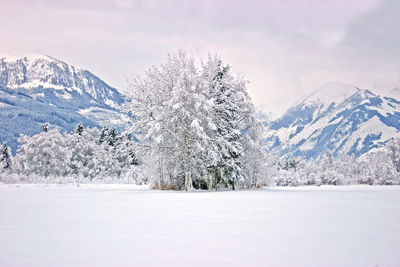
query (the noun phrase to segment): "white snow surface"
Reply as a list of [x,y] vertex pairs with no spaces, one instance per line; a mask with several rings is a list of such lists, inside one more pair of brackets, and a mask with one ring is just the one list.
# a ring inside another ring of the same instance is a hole
[[127,185],[86,185],[78,187],[71,185],[0,185],[0,266],[364,266],[400,266],[400,187],[358,186],[332,186],[285,188],[272,188],[264,190],[211,192],[182,192],[147,190],[142,187]]

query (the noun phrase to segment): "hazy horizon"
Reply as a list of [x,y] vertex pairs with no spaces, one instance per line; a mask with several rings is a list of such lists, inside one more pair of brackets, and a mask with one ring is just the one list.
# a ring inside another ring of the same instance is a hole
[[128,78],[143,74],[151,65],[156,65],[165,61],[168,53],[173,53],[182,48],[197,59],[204,59],[208,53],[220,55],[235,71],[245,76],[250,82],[248,89],[256,105],[276,115],[282,112],[299,99],[325,83],[341,82],[376,91],[380,93],[398,87],[400,83],[400,19],[397,13],[400,9],[400,3],[396,1],[365,0],[328,2],[317,0],[302,1],[298,0],[274,1],[201,1],[126,1],[122,0],[108,1],[81,1],[77,3],[41,0],[37,2],[0,0],[1,24],[0,35],[4,38],[0,44],[0,52],[20,56],[33,52],[48,55],[92,72],[109,84],[122,91],[126,88]]

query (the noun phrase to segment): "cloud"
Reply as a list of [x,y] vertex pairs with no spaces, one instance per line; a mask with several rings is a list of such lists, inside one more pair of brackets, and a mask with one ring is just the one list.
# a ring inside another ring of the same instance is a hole
[[400,2],[396,0],[384,0],[379,7],[362,15],[348,27],[346,40],[344,41],[344,45],[349,48],[350,48],[360,56],[373,57],[382,60],[394,59],[396,60],[400,59],[400,18],[399,14],[400,6]]
[[255,102],[271,112],[281,112],[303,95],[324,83],[332,81],[340,81],[368,88],[391,88],[394,83],[398,83],[400,46],[396,46],[399,42],[399,20],[396,12],[399,8],[398,1],[359,0],[348,1],[296,0],[269,1],[253,0],[244,1],[178,0],[163,1],[93,0],[70,1],[62,0],[14,1],[0,0],[0,21],[1,51],[17,54],[36,52],[50,55],[75,65],[88,69],[119,89],[126,87],[126,78],[141,74],[153,64],[159,64],[165,60],[167,53],[182,49],[197,57],[205,57],[208,52],[220,54],[237,72],[242,72],[250,82],[249,89]]

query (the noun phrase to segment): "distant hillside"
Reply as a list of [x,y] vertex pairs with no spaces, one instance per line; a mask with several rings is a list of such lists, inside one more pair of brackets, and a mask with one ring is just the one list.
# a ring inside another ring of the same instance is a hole
[[293,106],[279,119],[267,123],[267,133],[263,143],[268,151],[277,153],[282,156],[301,156],[305,158],[318,158],[329,149],[335,156],[345,154],[353,155],[357,157],[374,149],[382,146],[393,137],[400,136],[400,101],[391,97],[380,96],[368,90],[361,89],[354,86],[340,83],[329,83],[319,88]]
[[0,58],[0,142],[6,141],[12,148],[15,153],[18,144],[17,140],[20,133],[31,135],[41,132],[41,125],[46,122],[67,131],[72,131],[78,122],[82,122],[85,126],[94,127],[100,127],[104,125],[108,125],[121,128],[127,117],[119,112],[119,107],[124,102],[124,98],[116,89],[111,87],[89,71],[77,68],[66,63],[48,56],[32,54],[25,57],[16,59],[8,58]]

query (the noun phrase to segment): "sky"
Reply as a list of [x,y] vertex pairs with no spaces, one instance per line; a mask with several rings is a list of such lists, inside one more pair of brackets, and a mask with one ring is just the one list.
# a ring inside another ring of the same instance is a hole
[[150,66],[165,63],[168,53],[173,53],[181,49],[198,59],[205,59],[208,54],[218,54],[237,73],[249,80],[248,89],[255,104],[274,115],[282,113],[300,98],[328,82],[343,82],[382,93],[400,86],[400,0],[249,0],[245,1],[233,0],[201,0],[159,0],[82,0],[78,1],[52,0],[0,0],[0,53],[21,56],[31,53],[39,53],[51,56],[78,67],[87,69],[111,85],[122,91],[127,89],[127,79],[143,74]]

